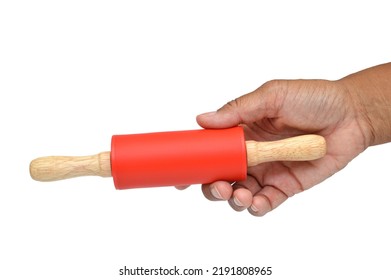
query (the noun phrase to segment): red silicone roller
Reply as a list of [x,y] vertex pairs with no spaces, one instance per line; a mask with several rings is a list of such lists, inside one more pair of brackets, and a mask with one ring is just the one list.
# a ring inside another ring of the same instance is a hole
[[218,180],[236,181],[246,179],[247,165],[245,141],[242,127],[236,127],[231,129],[211,130],[200,130],[124,135],[113,135],[111,145],[111,171],[116,189],[140,187],[187,185],[212,182]]
[[91,156],[74,157],[64,156],[54,156],[39,158],[32,161],[30,165],[30,173],[33,179],[41,181],[50,181],[88,175],[98,175],[104,177],[113,176],[115,187],[119,189],[160,186],[175,186],[204,183],[208,183],[219,180],[232,181],[245,180],[248,167],[271,161],[305,161],[318,159],[326,154],[326,145],[323,137],[316,135],[304,135],[277,141],[267,142],[245,141],[242,127],[235,127],[226,129],[215,129],[166,132],[126,135],[116,135],[112,137],[111,152],[104,152]]

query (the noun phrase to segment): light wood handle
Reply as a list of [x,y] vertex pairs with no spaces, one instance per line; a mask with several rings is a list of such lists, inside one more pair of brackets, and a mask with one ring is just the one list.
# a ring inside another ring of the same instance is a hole
[[37,158],[30,163],[30,174],[33,179],[39,181],[52,181],[66,179],[81,176],[85,176],[94,175],[104,177],[110,177],[111,173],[110,152],[103,152],[96,155],[75,157],[69,156],[53,156]]
[[294,137],[276,141],[266,142],[246,141],[247,155],[247,163],[248,167],[257,165],[261,163],[273,161],[306,161],[318,159],[322,157],[326,154],[326,141],[322,136],[316,135],[304,135],[300,136]]
[[[267,142],[246,141],[247,155],[247,163],[248,167],[257,165],[261,163],[273,161],[303,161],[314,160],[323,157],[326,152],[326,143],[323,137],[316,135],[305,135],[277,141]],[[103,152],[96,155],[76,157],[66,156],[53,156],[37,158],[30,163],[30,173],[32,178],[38,181],[52,181],[66,179],[81,176],[87,176],[92,175],[104,177],[111,177],[111,169],[110,152]]]

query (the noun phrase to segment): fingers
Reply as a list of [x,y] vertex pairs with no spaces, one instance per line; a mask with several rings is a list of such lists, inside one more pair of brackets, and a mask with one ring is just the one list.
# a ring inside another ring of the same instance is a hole
[[229,205],[236,211],[242,211],[251,207],[253,200],[253,196],[252,192],[248,189],[244,187],[239,187],[237,188],[229,183],[224,181],[219,181],[211,184],[206,184],[202,185],[202,189],[204,196],[208,199],[212,201],[228,201]]
[[223,181],[218,181],[211,184],[206,184],[202,185],[202,189],[204,196],[208,199],[212,201],[228,201],[232,208],[237,211],[241,211],[247,209],[251,205],[252,199],[252,194],[249,190],[244,188],[236,189],[234,194],[234,188],[230,183]]
[[251,206],[252,202],[253,196],[250,190],[249,190],[245,188],[242,187],[235,189],[232,196],[228,201],[229,205],[236,211],[242,211],[249,208]]
[[252,205],[248,208],[248,212],[255,216],[262,216],[266,214],[280,205],[289,198],[287,195],[277,188],[273,186],[264,186],[262,190],[255,194],[252,200]]
[[263,186],[265,187],[257,186],[251,186],[251,179],[249,188],[242,186],[239,184],[233,186],[229,183],[224,181],[220,181],[209,184],[202,185],[202,190],[205,197],[212,201],[228,201],[228,204],[236,211],[242,211],[247,209],[249,213],[255,216],[263,216],[283,203],[288,197],[284,192],[273,186]]
[[231,184],[225,181],[218,181],[211,184],[206,184],[202,185],[202,191],[205,197],[210,200],[212,201],[227,200],[231,198],[233,190]]
[[253,92],[249,93],[229,102],[216,111],[203,114],[197,116],[197,121],[203,128],[226,128],[236,126],[243,123],[250,123],[265,117],[273,117],[277,115],[283,100],[282,96],[285,91],[286,83],[282,81],[269,81]]

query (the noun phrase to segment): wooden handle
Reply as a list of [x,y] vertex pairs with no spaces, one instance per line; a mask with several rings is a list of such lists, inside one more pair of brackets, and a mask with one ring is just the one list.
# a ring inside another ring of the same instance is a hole
[[[267,142],[246,141],[247,153],[247,166],[254,166],[264,162],[277,161],[305,161],[317,159],[323,157],[326,152],[326,143],[323,137],[316,135],[304,135],[277,141]],[[111,177],[111,171],[110,152],[103,152],[96,155],[76,157],[64,156],[53,156],[38,158],[32,161],[30,165],[30,173],[32,178],[38,181],[53,181],[82,176],[94,175],[104,177]]]
[[261,163],[273,161],[306,161],[318,159],[322,157],[326,154],[326,143],[324,137],[317,135],[302,135],[304,136],[299,136],[276,141],[266,142],[246,141],[247,155],[247,163],[248,167],[257,165]]
[[96,155],[75,157],[67,156],[53,156],[37,158],[30,163],[30,174],[33,179],[39,181],[52,181],[66,179],[81,176],[86,176],[93,175],[105,177],[110,177],[111,175],[110,152],[103,152]]

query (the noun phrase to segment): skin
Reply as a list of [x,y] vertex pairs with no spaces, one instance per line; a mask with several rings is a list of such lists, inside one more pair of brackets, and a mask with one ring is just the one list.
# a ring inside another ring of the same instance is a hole
[[[337,81],[319,80],[274,80],[266,83],[254,91],[229,102],[215,112],[207,113],[197,116],[197,121],[203,128],[226,128],[240,125],[244,127],[246,140],[267,141],[276,140],[299,135],[312,133],[324,136],[327,143],[327,155],[321,159],[308,162],[279,162],[265,163],[248,169],[247,180],[233,183],[220,181],[202,185],[202,190],[206,198],[213,201],[226,200],[235,211],[248,210],[253,216],[262,216],[279,206],[290,197],[308,189],[326,179],[343,168],[354,158],[370,146],[385,143],[391,141],[391,62],[364,70]],[[187,188],[184,186],[177,189]]]

